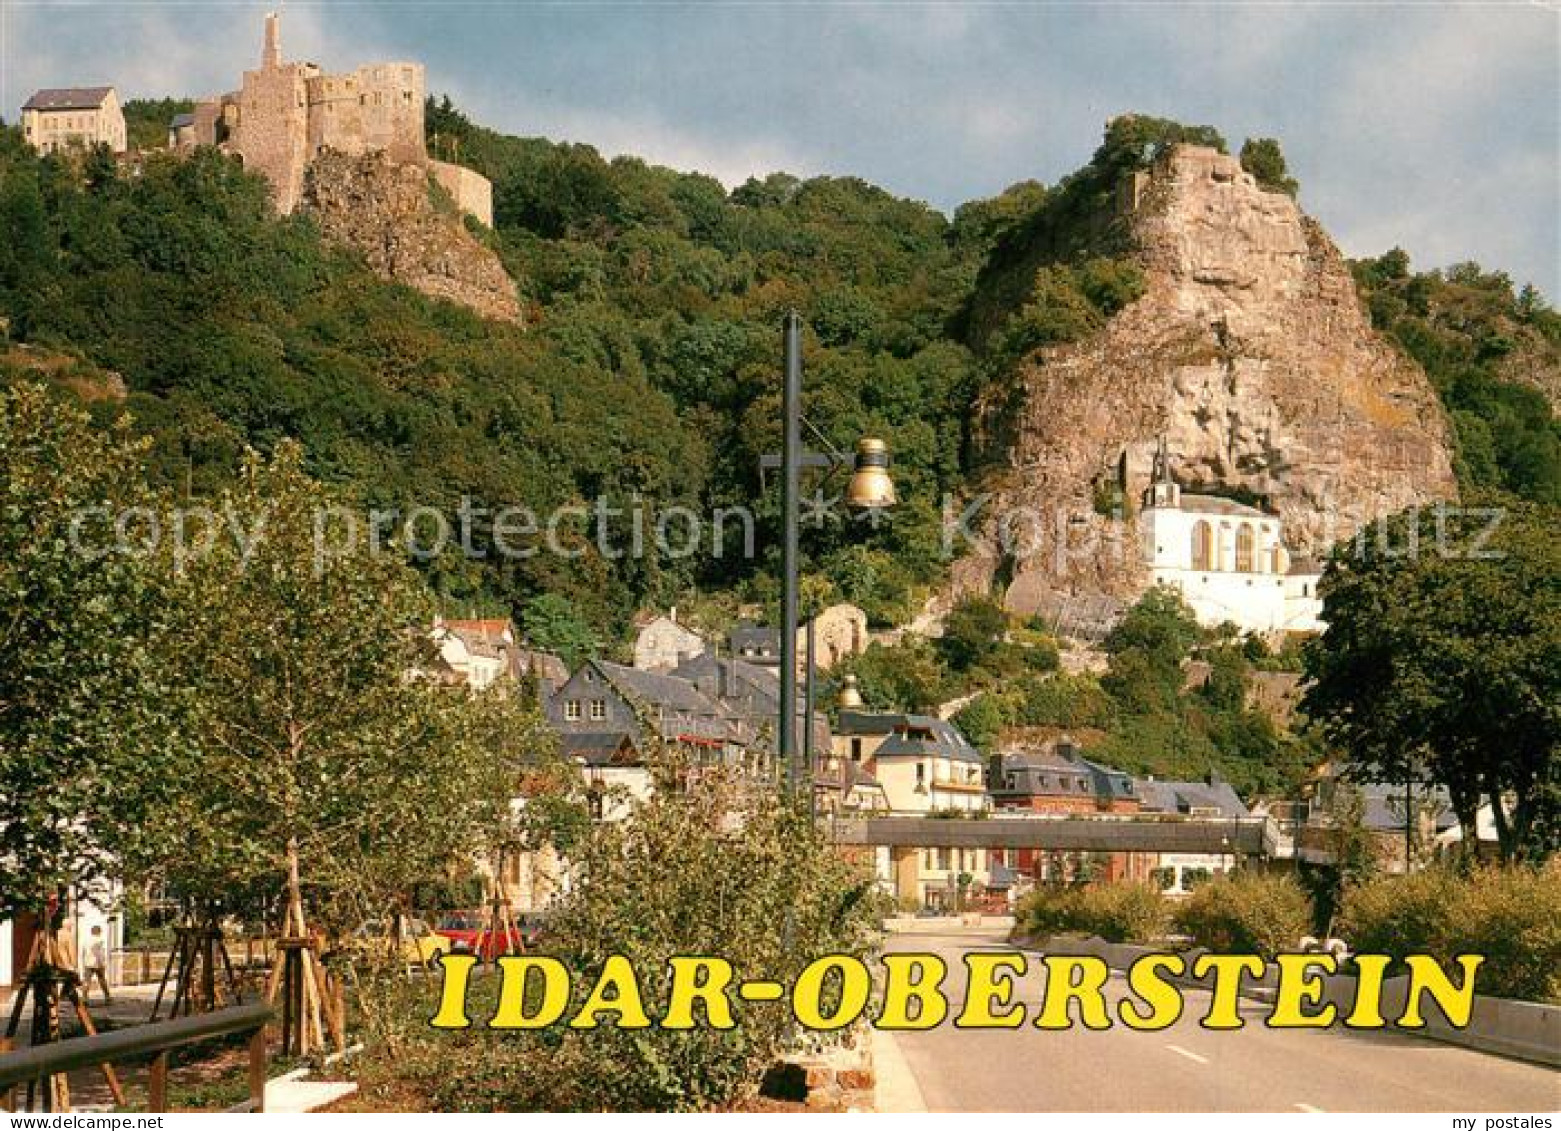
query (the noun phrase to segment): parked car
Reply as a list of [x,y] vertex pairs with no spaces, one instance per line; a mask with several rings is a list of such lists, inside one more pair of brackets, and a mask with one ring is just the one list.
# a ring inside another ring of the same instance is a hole
[[[431,929],[424,919],[412,917],[401,919],[400,957],[407,964],[431,969],[441,954],[449,952],[452,948],[449,940]],[[349,954],[365,956],[375,953],[384,954],[392,947],[392,923],[387,920],[368,920],[341,943],[340,950]]]
[[480,940],[486,929],[487,919],[479,913],[467,913],[459,912],[443,916],[438,922],[436,932],[450,943],[450,948],[453,953],[475,953]]
[[482,962],[491,962],[502,955],[523,953],[530,945],[519,919],[513,920],[507,937],[504,931],[495,932],[491,930],[491,916],[483,913],[455,913],[440,920],[438,933],[449,941],[453,953],[477,955]]

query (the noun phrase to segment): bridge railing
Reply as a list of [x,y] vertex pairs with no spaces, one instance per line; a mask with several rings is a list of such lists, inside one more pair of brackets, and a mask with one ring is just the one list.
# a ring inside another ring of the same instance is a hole
[[77,1037],[0,1054],[0,1109],[12,1110],[13,1089],[31,1082],[45,1083],[49,1077],[135,1058],[152,1057],[148,1080],[148,1111],[166,1112],[170,1051],[208,1039],[248,1034],[248,1101],[227,1110],[235,1112],[263,1112],[267,1065],[265,1028],[273,1016],[269,1005],[250,1004],[89,1036]]

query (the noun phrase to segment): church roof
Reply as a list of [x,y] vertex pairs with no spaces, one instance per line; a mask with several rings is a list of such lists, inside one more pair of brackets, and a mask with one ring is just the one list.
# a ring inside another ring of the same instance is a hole
[[1257,508],[1220,496],[1186,493],[1180,495],[1180,507],[1183,511],[1219,515],[1249,517],[1268,519],[1273,517]]

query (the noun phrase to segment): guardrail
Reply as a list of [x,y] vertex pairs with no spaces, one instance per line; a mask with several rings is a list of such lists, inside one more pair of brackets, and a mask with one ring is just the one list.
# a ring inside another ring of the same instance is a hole
[[228,1110],[235,1112],[263,1112],[267,1062],[265,1028],[272,1018],[272,1008],[263,1004],[242,1005],[157,1023],[135,1026],[102,1034],[68,1039],[0,1054],[0,1108],[11,1109],[10,1094],[18,1086],[75,1070],[105,1065],[134,1057],[153,1056],[148,1079],[148,1111],[166,1112],[170,1050],[216,1037],[250,1034],[248,1054],[248,1101]]

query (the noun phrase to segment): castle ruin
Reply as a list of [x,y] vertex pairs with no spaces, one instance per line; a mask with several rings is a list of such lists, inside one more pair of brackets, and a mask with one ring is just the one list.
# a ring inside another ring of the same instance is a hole
[[369,64],[347,73],[329,74],[313,63],[283,61],[278,16],[271,12],[265,16],[263,49],[259,69],[244,72],[241,90],[198,102],[190,117],[175,122],[171,135],[176,148],[212,145],[239,157],[247,169],[263,174],[271,185],[276,208],[284,215],[295,210],[303,195],[306,171],[317,156],[326,151],[354,157],[377,152],[394,164],[424,166],[463,211],[492,226],[491,183],[474,171],[428,158],[424,133],[425,72],[421,63],[387,62]]

